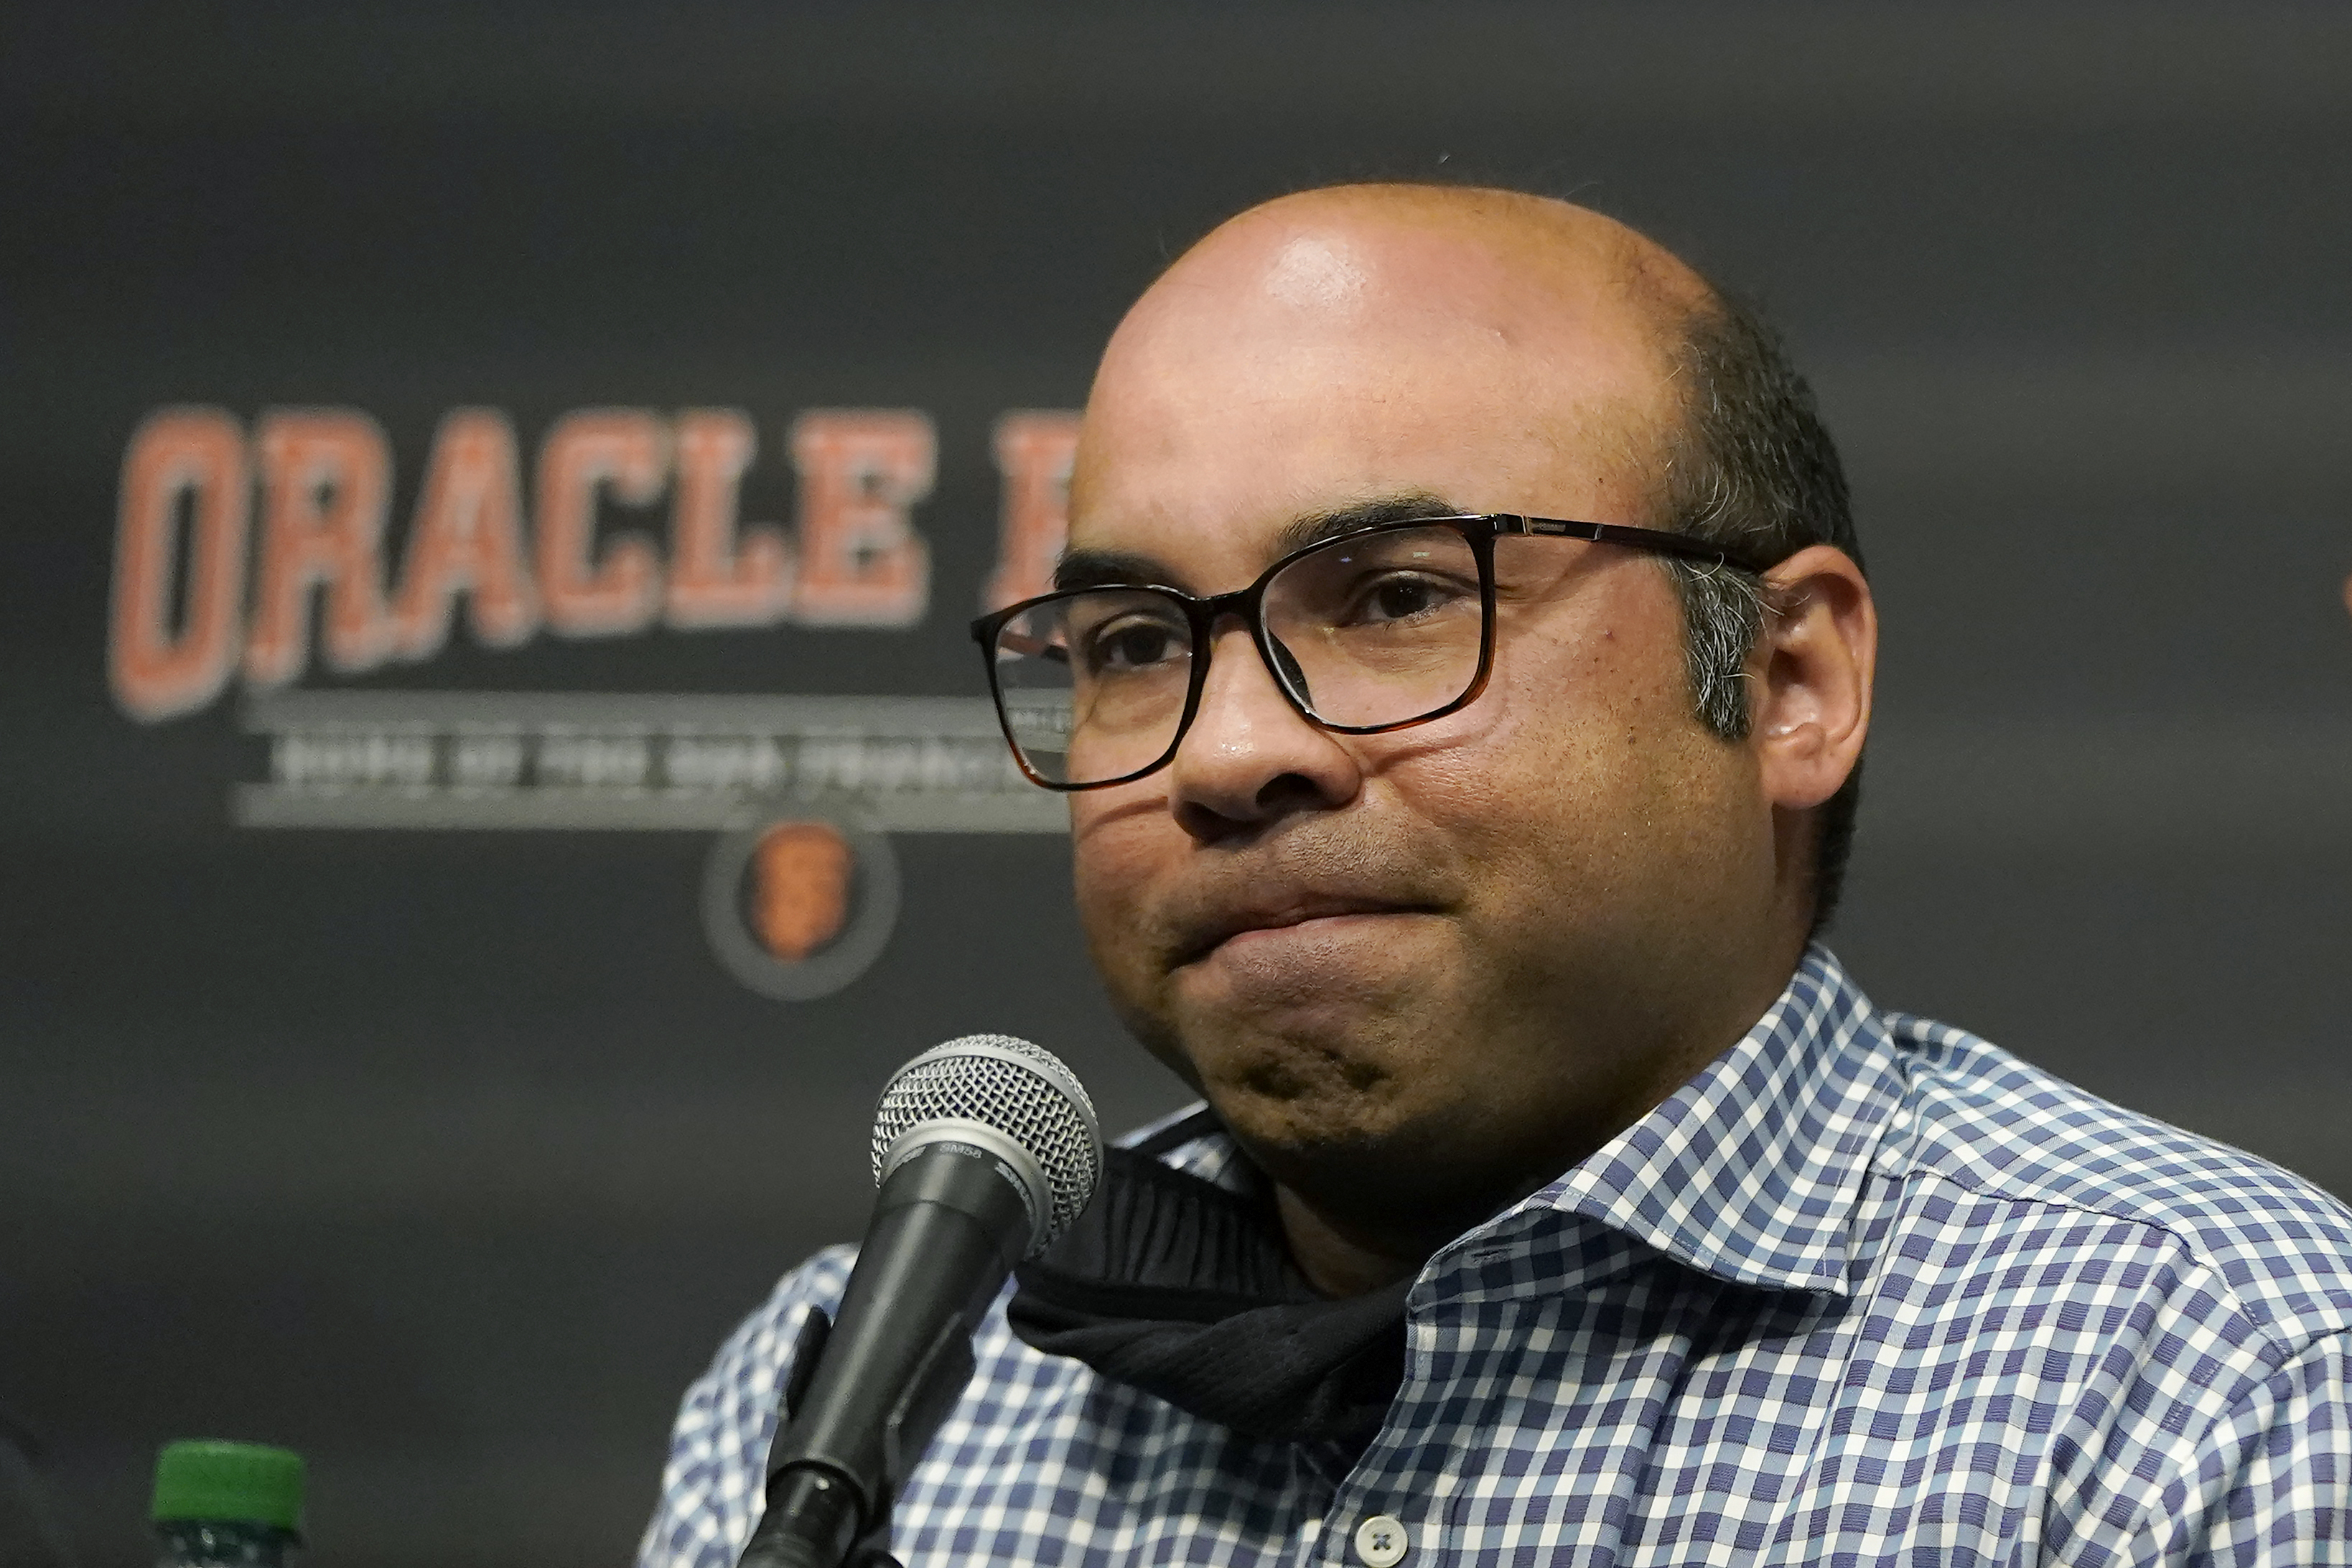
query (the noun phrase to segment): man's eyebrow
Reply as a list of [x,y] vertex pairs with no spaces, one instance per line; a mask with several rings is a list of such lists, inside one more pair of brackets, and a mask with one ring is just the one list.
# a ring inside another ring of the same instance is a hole
[[1350,531],[1386,523],[1421,518],[1460,515],[1460,509],[1446,499],[1429,492],[1405,491],[1364,500],[1340,508],[1302,515],[1285,526],[1276,536],[1270,561]]
[[[1275,534],[1268,562],[1337,536],[1380,524],[1418,518],[1460,515],[1460,507],[1428,491],[1405,491],[1372,498],[1296,517]],[[1057,564],[1053,580],[1057,590],[1098,586],[1156,584],[1179,587],[1182,575],[1154,556],[1132,552],[1079,549],[1067,552]]]
[[1055,567],[1054,586],[1058,591],[1087,587],[1150,584],[1175,586],[1174,574],[1154,558],[1138,552],[1081,549],[1066,552]]

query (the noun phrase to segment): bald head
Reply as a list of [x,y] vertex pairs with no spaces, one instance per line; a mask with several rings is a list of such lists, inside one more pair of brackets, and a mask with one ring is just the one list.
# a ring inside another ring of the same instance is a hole
[[[1265,407],[1284,389],[1314,387],[1318,421],[1344,413],[1351,389],[1364,416],[1387,421],[1428,398],[1433,373],[1482,380],[1496,414],[1609,458],[1619,499],[1637,514],[1654,506],[1659,433],[1679,427],[1674,363],[1687,321],[1714,299],[1706,282],[1670,253],[1617,221],[1566,202],[1496,190],[1373,184],[1297,193],[1248,210],[1218,227],[1173,264],[1131,310],[1108,345],[1093,390],[1077,478],[1080,510],[1102,489],[1101,448],[1127,446],[1137,424],[1167,427],[1203,414],[1200,397]],[[1338,439],[1360,435],[1325,426]]]

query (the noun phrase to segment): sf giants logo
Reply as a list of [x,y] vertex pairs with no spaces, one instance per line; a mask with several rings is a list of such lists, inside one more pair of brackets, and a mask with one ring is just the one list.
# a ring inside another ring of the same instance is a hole
[[751,855],[751,924],[762,944],[778,961],[800,963],[840,935],[848,915],[855,860],[851,847],[837,828],[825,822],[783,822],[772,826],[761,834]]
[[706,932],[720,963],[751,989],[779,1000],[803,1001],[835,993],[862,974],[883,952],[896,921],[900,889],[896,858],[887,837],[837,820],[809,814],[723,835],[713,843],[704,876],[703,916]]
[[[461,601],[473,639],[489,647],[515,647],[546,630],[565,637],[620,637],[660,625],[684,630],[776,626],[906,627],[922,620],[929,601],[929,552],[912,516],[933,485],[937,445],[930,419],[916,410],[818,410],[794,419],[785,444],[798,488],[794,530],[738,522],[739,484],[757,455],[753,422],[739,409],[580,409],[558,419],[541,439],[527,515],[521,454],[511,421],[494,408],[453,409],[435,436],[396,573],[386,559],[393,458],[383,429],[364,412],[337,408],[270,410],[250,433],[218,408],[159,409],[134,432],[122,469],[109,653],[112,690],[126,713],[152,721],[205,708],[240,670],[248,688],[263,691],[297,680],[310,664],[315,600],[325,665],[341,674],[429,658],[446,646]],[[999,420],[993,447],[1003,482],[1001,554],[982,598],[991,607],[1045,591],[1065,534],[1075,415],[1029,410]],[[599,531],[602,506],[654,507],[668,501],[667,542],[630,530]]]

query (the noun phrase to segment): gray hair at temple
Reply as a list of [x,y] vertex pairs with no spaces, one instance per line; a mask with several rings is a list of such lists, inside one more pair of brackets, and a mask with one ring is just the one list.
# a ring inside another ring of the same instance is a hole
[[[1751,305],[1720,290],[1685,320],[1673,353],[1676,381],[1683,390],[1685,419],[1668,443],[1664,526],[1777,560],[1813,543],[1832,544],[1863,565],[1842,465],[1807,384],[1790,362],[1779,336]],[[1737,570],[1665,558],[1663,563],[1679,588],[1685,622],[1685,658],[1699,720],[1714,733],[1730,742],[1746,739],[1751,724],[1746,667],[1770,608],[1761,584]],[[1825,929],[1840,900],[1859,800],[1862,771],[1859,759],[1852,774],[1819,813],[1812,879],[1812,933]]]

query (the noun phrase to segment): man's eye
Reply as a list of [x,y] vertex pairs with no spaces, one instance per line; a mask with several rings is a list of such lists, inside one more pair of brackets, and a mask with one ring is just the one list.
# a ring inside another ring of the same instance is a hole
[[1406,621],[1432,614],[1459,601],[1464,595],[1460,585],[1441,578],[1422,574],[1392,573],[1375,579],[1364,585],[1357,595],[1352,614],[1349,618],[1358,623],[1375,624]]
[[1154,668],[1181,656],[1184,650],[1173,627],[1149,620],[1114,622],[1096,630],[1086,641],[1087,668],[1098,673],[1114,674]]

